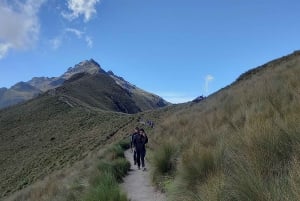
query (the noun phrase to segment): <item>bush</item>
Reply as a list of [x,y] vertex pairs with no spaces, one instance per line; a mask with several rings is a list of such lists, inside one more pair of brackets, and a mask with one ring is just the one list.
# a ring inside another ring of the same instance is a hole
[[176,167],[176,149],[173,144],[172,146],[170,143],[167,143],[160,146],[157,151],[156,150],[153,157],[154,173],[160,175],[170,174],[175,171]]
[[90,189],[90,190],[87,194],[84,199],[84,201],[127,201],[126,195],[120,192],[120,190],[117,182],[113,173],[109,171],[104,171],[99,178],[97,185]]
[[191,150],[183,154],[182,159],[182,170],[180,175],[183,180],[184,182],[185,180],[186,185],[190,187],[194,186],[195,184],[205,182],[209,175],[214,172],[215,168],[214,154],[213,154],[211,149],[209,148],[202,148],[200,149],[196,148],[192,148]]
[[126,138],[122,140],[118,143],[120,145],[123,150],[129,149],[130,147],[130,138]]
[[115,144],[106,151],[104,157],[108,160],[114,160],[120,157],[122,158],[126,157],[124,155],[124,150],[121,146],[120,144]]
[[89,181],[90,185],[90,188],[85,196],[83,200],[86,201],[127,201],[127,198],[125,194],[121,193],[118,182],[122,180],[122,179],[130,168],[130,163],[125,159],[124,154],[125,141],[116,144],[109,148],[104,154],[105,156],[99,158],[99,162],[96,169],[91,177]]

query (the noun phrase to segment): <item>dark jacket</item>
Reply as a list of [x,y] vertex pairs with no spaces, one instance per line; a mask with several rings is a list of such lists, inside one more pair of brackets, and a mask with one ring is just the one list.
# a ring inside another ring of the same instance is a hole
[[149,143],[148,142],[148,138],[147,135],[144,136],[139,134],[135,136],[133,140],[133,143],[136,148],[137,151],[145,151],[145,144]]
[[134,145],[135,147],[134,143],[134,139],[136,135],[138,135],[137,131],[136,133],[135,131],[131,136],[131,141],[130,146],[132,149]]

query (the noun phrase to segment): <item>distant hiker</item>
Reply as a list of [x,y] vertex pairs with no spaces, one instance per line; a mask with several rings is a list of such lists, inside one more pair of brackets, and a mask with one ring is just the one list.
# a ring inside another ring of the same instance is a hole
[[136,135],[139,135],[139,129],[137,126],[134,130],[134,132],[131,136],[131,141],[130,146],[131,144],[131,150],[133,153],[134,165],[136,165],[137,161],[137,156],[136,147],[134,143],[134,137],[135,139]]
[[138,169],[140,169],[140,166],[141,164],[144,171],[146,170],[145,165],[145,161],[144,161],[146,153],[145,143],[146,145],[148,142],[148,138],[144,130],[145,129],[140,129],[139,132],[139,134],[135,136],[134,140],[133,144],[134,143],[136,149],[137,157],[137,161]]

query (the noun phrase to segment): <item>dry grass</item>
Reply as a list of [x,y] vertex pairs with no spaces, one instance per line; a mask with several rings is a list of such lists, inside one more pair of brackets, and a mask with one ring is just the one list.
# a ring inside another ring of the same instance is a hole
[[[69,160],[75,161],[104,143],[111,143],[129,135],[135,126],[141,126],[137,120],[140,118],[153,120],[156,124],[154,129],[145,127],[149,140],[148,148],[152,150],[157,172],[154,176],[158,183],[163,183],[170,200],[174,201],[185,200],[198,201],[202,200],[209,201],[217,200],[232,201],[256,200],[277,201],[300,200],[300,156],[300,61],[298,53],[265,65],[258,70],[253,70],[240,77],[238,81],[198,103],[190,103],[172,106],[154,111],[150,111],[130,116],[117,115],[111,119],[111,113],[107,115],[98,115],[98,112],[84,111],[80,110],[67,113],[70,121],[75,118],[77,123],[84,121],[84,125],[77,125],[82,129],[77,132],[73,122],[66,124],[74,126],[66,128],[59,124],[62,131],[52,129],[64,137],[64,133],[73,133],[70,142],[78,148],[74,153],[74,147],[56,159],[55,154],[51,154],[51,161],[58,161],[54,164],[46,164],[47,160],[43,160],[42,167],[50,168],[51,172],[66,166],[66,164],[59,165],[61,161]],[[55,177],[47,184],[35,192],[31,191],[34,200],[62,200],[59,193],[68,189],[70,193],[65,197],[67,201],[76,200],[90,180],[79,174],[68,185],[56,187],[62,180]],[[112,153],[106,154],[106,159],[115,159],[120,154],[118,148],[114,148]],[[6,128],[15,133],[19,132],[12,123],[2,119]],[[73,140],[86,131],[85,138],[81,143],[88,143],[92,148]],[[21,176],[14,181],[21,182],[21,186],[26,186],[35,180],[20,180]],[[42,128],[27,124],[37,131],[42,131]],[[65,148],[61,145],[51,147]],[[32,175],[26,173],[21,171],[22,175]],[[32,168],[33,173],[39,170]],[[28,127],[24,124],[25,132]],[[49,193],[44,191],[46,186]],[[99,136],[98,130],[102,130]],[[25,197],[29,194],[21,194]],[[59,109],[65,111],[64,107]],[[68,153],[72,153],[69,158]],[[87,167],[91,166],[87,163]]]
[[[108,145],[97,151],[91,152],[90,155],[83,160],[76,163],[71,167],[60,170],[53,173],[49,176],[18,192],[6,199],[6,201],[48,201],[53,200],[66,201],[89,200],[100,199],[100,196],[104,196],[103,201],[106,200],[105,197],[109,196],[115,200],[126,200],[126,196],[121,193],[118,187],[117,181],[120,181],[127,172],[130,166],[130,165],[124,158],[124,151],[121,147],[125,148],[128,147],[129,142],[121,141],[122,142],[112,145]],[[112,158],[109,156],[117,156]],[[99,189],[99,185],[103,186]]]
[[180,147],[182,154],[178,156],[178,162],[176,176],[168,192],[170,200],[235,200],[239,201],[248,200],[300,200],[299,193],[299,182],[300,118],[300,58],[298,53],[265,65],[258,70],[254,70],[245,74],[233,84],[197,104],[191,103],[180,109],[164,121],[155,131],[156,146],[160,146],[159,142],[168,141],[170,137],[175,140],[173,146]]

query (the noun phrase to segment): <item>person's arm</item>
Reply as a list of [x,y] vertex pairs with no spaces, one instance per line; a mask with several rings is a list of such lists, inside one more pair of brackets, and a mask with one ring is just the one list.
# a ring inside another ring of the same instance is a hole
[[146,134],[145,135],[145,140],[144,144],[147,144],[148,142],[148,138]]
[[136,147],[136,139],[137,137],[135,133],[132,138],[132,147]]

